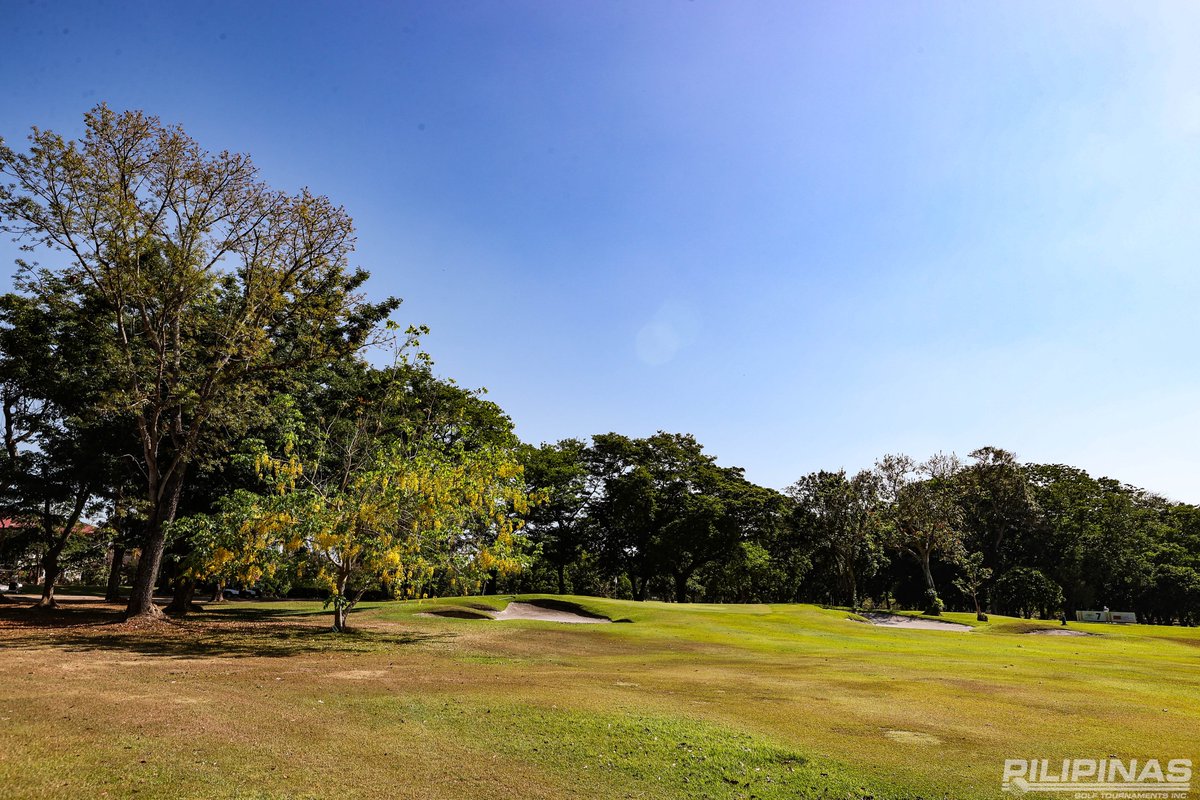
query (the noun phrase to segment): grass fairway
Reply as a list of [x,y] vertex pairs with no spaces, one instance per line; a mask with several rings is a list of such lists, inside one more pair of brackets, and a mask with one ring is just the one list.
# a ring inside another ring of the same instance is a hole
[[[180,622],[140,630],[107,623],[117,608],[70,597],[71,610],[47,618],[9,604],[0,607],[0,788],[4,797],[314,797],[513,798],[564,797],[953,798],[998,797],[1004,758],[1200,758],[1200,630],[1071,624],[1098,635],[1079,638],[1024,635],[1035,623],[997,617],[967,633],[886,628],[849,620],[847,613],[804,606],[675,605],[572,598],[584,608],[631,624],[581,625],[516,620],[500,622],[419,615],[440,608],[503,607],[509,597],[372,604],[351,616],[358,630],[343,637],[324,632],[330,617],[315,603],[232,602]],[[949,614],[948,619],[974,624],[973,616]]]

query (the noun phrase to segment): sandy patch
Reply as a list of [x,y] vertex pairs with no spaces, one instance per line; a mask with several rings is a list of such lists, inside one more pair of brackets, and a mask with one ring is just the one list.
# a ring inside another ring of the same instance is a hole
[[501,612],[488,607],[485,613],[482,606],[475,606],[471,608],[455,607],[434,609],[423,612],[417,612],[414,616],[431,617],[447,617],[464,619],[507,620],[528,620],[584,624],[612,623],[610,619],[578,612],[565,608],[555,608],[540,604],[520,602],[511,602]]
[[1059,636],[1091,636],[1092,634],[1087,632],[1062,628],[1047,628],[1028,631],[1024,632],[1028,635]]
[[359,669],[340,672],[331,673],[331,677],[350,680],[368,680],[378,678],[387,674],[386,670],[367,670]]
[[593,617],[569,611],[547,608],[528,603],[512,602],[504,610],[493,614],[493,620],[509,620],[513,619],[547,621],[565,623],[595,624],[610,623],[610,619],[599,617]]
[[882,612],[868,612],[861,615],[872,624],[881,626],[912,629],[965,632],[971,631],[971,627],[963,624],[945,621],[939,621]]
[[936,745],[942,743],[939,738],[930,734],[919,732],[903,730],[886,730],[883,735],[888,739],[897,743],[924,745]]

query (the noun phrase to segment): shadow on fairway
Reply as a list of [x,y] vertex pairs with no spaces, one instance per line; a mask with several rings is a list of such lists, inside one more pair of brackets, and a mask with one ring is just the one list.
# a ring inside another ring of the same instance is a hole
[[453,638],[452,633],[424,633],[359,628],[336,634],[328,628],[329,611],[317,612],[241,607],[193,613],[182,619],[170,618],[132,626],[121,621],[121,607],[92,604],[85,607],[66,606],[51,610],[37,610],[21,606],[0,606],[0,647],[30,649],[50,647],[78,652],[93,651],[123,652],[172,658],[208,658],[281,657],[324,652],[333,653],[378,652]]
[[107,623],[119,620],[123,606],[74,603],[70,600],[60,599],[58,608],[34,608],[29,601],[19,602],[11,601],[0,605],[0,628],[9,629],[54,629]]
[[[332,619],[332,611],[327,608],[300,610],[263,606],[258,607],[242,602],[235,606],[219,604],[205,604],[202,610],[190,613],[188,618],[219,620],[257,621],[291,617],[298,618],[324,617]],[[351,610],[350,617],[352,621],[355,613]]]

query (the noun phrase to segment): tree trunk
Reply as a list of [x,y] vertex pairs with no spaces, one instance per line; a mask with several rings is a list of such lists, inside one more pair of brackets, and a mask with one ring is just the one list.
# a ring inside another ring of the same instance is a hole
[[167,612],[180,616],[186,615],[192,608],[192,601],[195,589],[195,578],[180,576],[175,578],[173,597],[171,602],[166,609]]
[[142,543],[141,552],[130,593],[125,615],[126,619],[137,617],[159,617],[163,612],[153,603],[153,594],[160,569],[165,542],[165,535],[161,521],[148,522],[146,536]]
[[346,593],[348,586],[349,570],[344,564],[339,570],[335,588],[335,595],[333,599],[333,631],[337,633],[345,632],[347,628],[348,600]]
[[106,589],[105,600],[109,602],[117,602],[120,598],[120,581],[125,551],[123,544],[114,544],[112,548],[112,559]]
[[562,595],[566,594],[565,583],[565,565],[560,562],[557,566],[558,594]]
[[60,574],[59,560],[60,550],[52,548],[46,553],[41,562],[44,573],[42,591],[42,596],[35,606],[37,608],[57,608],[57,603],[54,597],[54,588]]
[[675,577],[675,598],[677,603],[687,603],[687,583],[691,573],[676,572]]
[[629,574],[632,594],[635,601],[644,601],[645,597],[645,583],[640,584],[636,575],[632,573]]
[[936,589],[931,570],[931,554],[927,551],[922,555],[921,564],[924,577],[927,585],[927,589],[936,593]]
[[162,610],[153,603],[153,593],[157,583],[166,541],[166,526],[174,520],[182,488],[182,480],[176,479],[172,488],[156,505],[146,523],[146,528],[139,561],[125,614],[126,620],[138,617],[158,618],[162,616]]
[[921,555],[921,565],[927,587],[926,594],[926,606],[923,612],[927,615],[936,616],[940,616],[942,608],[942,604],[939,598],[935,587],[930,565],[931,555],[931,550],[925,550]]

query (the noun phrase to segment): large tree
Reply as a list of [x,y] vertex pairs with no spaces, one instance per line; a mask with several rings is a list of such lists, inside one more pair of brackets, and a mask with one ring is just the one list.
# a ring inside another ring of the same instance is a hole
[[157,614],[152,598],[169,529],[194,461],[228,449],[250,422],[271,377],[316,362],[340,358],[361,348],[396,301],[368,305],[357,292],[367,274],[347,269],[354,233],[349,215],[327,199],[304,190],[294,195],[271,189],[245,154],[207,152],[180,128],[135,111],[117,113],[102,105],[85,115],[85,134],[79,142],[34,127],[26,153],[0,144],[0,224],[47,264],[20,262],[18,288],[46,304],[71,303],[92,308],[89,335],[105,346],[107,364],[117,387],[106,400],[109,407],[128,418],[136,439],[147,504],[139,564],[127,610],[129,616]]
[[587,467],[587,445],[579,439],[566,439],[553,444],[544,444],[539,447],[526,446],[522,453],[526,481],[540,501],[530,509],[527,522],[530,536],[540,547],[541,557],[554,568],[559,595],[567,593],[566,569],[579,559],[585,547],[589,529],[589,511],[591,504],[599,496],[599,484]]
[[118,471],[115,456],[120,426],[97,402],[109,385],[109,375],[102,369],[95,342],[86,334],[86,309],[50,306],[19,295],[10,294],[0,297],[0,373],[5,376],[6,411],[11,425],[3,468],[5,516],[35,532],[34,540],[43,579],[40,607],[55,607],[54,589],[61,575],[63,554],[76,549],[78,535],[92,526],[83,525],[85,514],[103,509],[102,497]]
[[954,481],[962,466],[954,455],[937,454],[918,464],[905,455],[889,455],[882,458],[876,467],[882,497],[886,504],[883,520],[883,538],[897,551],[909,556],[920,566],[926,587],[926,613],[939,614],[943,603],[938,595],[932,569],[934,556],[940,556],[956,562],[962,555],[962,512],[956,501]]
[[835,574],[845,601],[857,607],[859,599],[860,577],[872,575],[880,558],[879,529],[880,525],[879,478],[875,473],[865,470],[849,478],[843,469],[836,472],[822,471],[805,476],[788,488],[787,493],[795,502],[795,522],[806,528],[810,538]]
[[757,495],[738,468],[719,467],[692,435],[660,432],[643,439],[633,439],[613,433],[594,436],[589,455],[590,469],[602,482],[602,494],[591,506],[598,550],[606,567],[613,573],[622,572],[629,578],[634,599],[645,599],[654,581],[669,582],[671,594],[678,602],[689,598],[689,581],[706,566],[731,556],[749,530],[778,509]]
[[[306,571],[329,591],[336,631],[346,630],[348,614],[367,591],[385,583],[397,594],[415,598],[427,594],[436,581],[459,593],[477,593],[493,573],[511,573],[523,567],[520,519],[528,510],[514,436],[475,394],[434,379],[423,365],[403,358],[393,367],[377,370],[360,363],[301,403],[284,405],[293,413],[279,452],[261,450],[256,461],[269,492],[237,492],[224,501],[214,524],[200,530],[199,549],[210,555],[209,572],[234,567],[251,583],[273,570],[283,554],[296,554]],[[497,427],[487,435],[487,418]]]
[[971,550],[983,553],[984,564],[994,572],[1003,572],[1011,559],[1020,557],[1020,548],[1026,543],[1021,540],[1036,528],[1038,513],[1026,471],[1017,461],[1014,454],[1001,448],[986,446],[970,453],[971,463],[957,475],[959,504],[963,511],[962,523],[964,535]]

